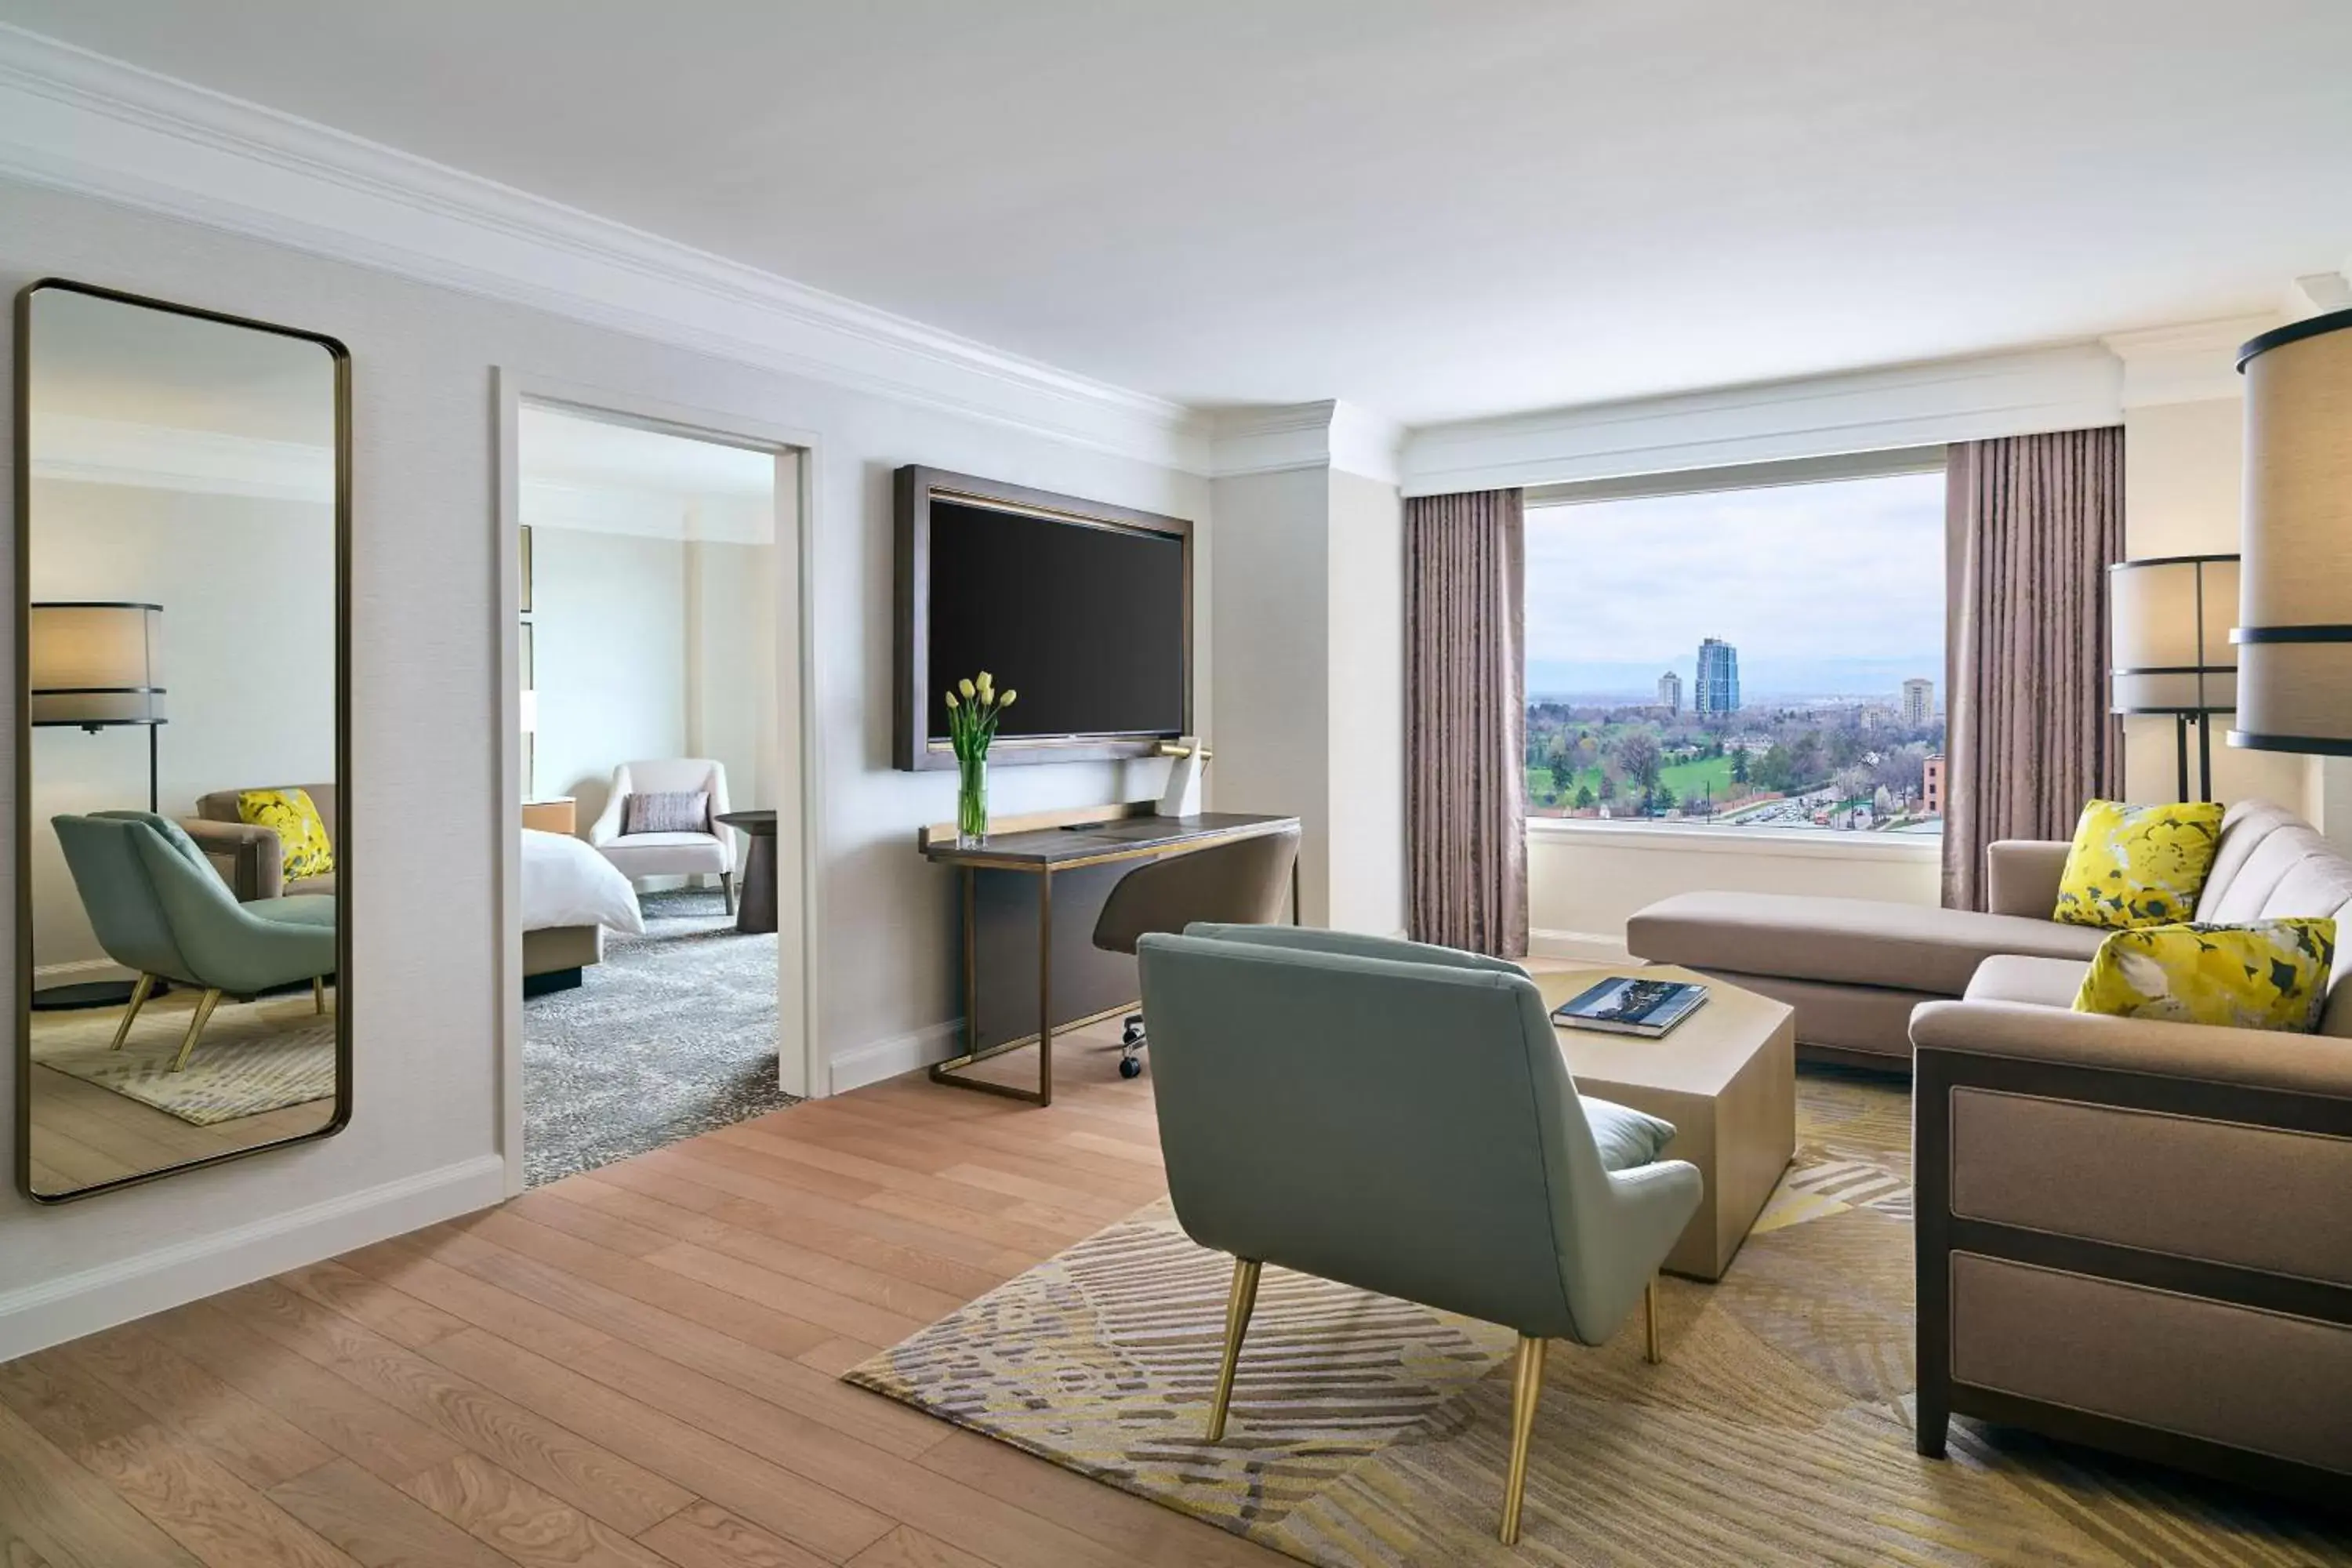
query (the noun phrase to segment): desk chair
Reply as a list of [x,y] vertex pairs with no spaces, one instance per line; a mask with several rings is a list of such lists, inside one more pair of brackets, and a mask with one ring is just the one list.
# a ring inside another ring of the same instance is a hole
[[[1098,950],[1134,954],[1139,937],[1149,933],[1180,933],[1195,921],[1235,925],[1273,924],[1281,913],[1299,845],[1299,830],[1294,827],[1145,863],[1117,883],[1100,912],[1092,941]],[[1142,1014],[1128,1016],[1122,1032],[1120,1075],[1132,1079],[1142,1071],[1137,1054],[1148,1044]]]
[[[1205,1440],[1222,1441],[1263,1265],[1269,1264],[1511,1328],[1520,1335],[1500,1542],[1517,1540],[1530,1441],[1549,1341],[1602,1345],[1646,1303],[1646,1359],[1660,1359],[1654,1277],[1701,1201],[1701,1173],[1689,1163],[1658,1158],[1675,1129],[1654,1118],[1577,1093],[1537,984],[1503,961],[1386,939],[1278,926],[1193,928],[1187,935],[1147,934],[1138,944],[1142,993],[1157,1038],[1155,1099],[1171,1199],[1181,1226],[1195,1242],[1235,1258],[1222,1362],[1207,1414]],[[1299,1366],[1290,1345],[1270,1353],[1258,1398],[1298,1400]],[[1254,1402],[1245,1387],[1239,1414],[1245,1423]]]

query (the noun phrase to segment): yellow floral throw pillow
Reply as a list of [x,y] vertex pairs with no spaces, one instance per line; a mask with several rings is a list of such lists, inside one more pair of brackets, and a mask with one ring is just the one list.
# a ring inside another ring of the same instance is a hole
[[325,825],[314,802],[304,788],[282,790],[251,790],[239,793],[236,805],[240,822],[271,827],[278,833],[283,847],[283,874],[287,882],[333,874],[336,864]]
[[2102,942],[2073,1005],[2075,1011],[2255,1029],[2308,1032],[2315,1026],[2325,1003],[2335,955],[2336,922],[2330,919],[2283,919],[2231,926],[2173,924],[2116,932]]
[[2189,919],[2215,857],[2225,808],[2216,803],[2186,803],[2139,806],[2094,799],[2084,809],[2064,869],[2053,919],[2060,922],[2117,930],[2178,923]]

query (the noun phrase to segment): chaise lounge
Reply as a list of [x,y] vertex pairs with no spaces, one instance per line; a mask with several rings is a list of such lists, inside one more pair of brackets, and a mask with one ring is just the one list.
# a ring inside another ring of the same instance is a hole
[[[2108,932],[2098,928],[2061,923],[2052,919],[2070,845],[2063,841],[2004,840],[1988,849],[1989,910],[1981,912],[1871,900],[1787,894],[1693,892],[1668,898],[1636,912],[1627,923],[1627,948],[1640,959],[1698,969],[1793,1006],[1800,1055],[1809,1059],[1908,1070],[1913,1010],[1923,1003],[1970,996],[2068,1005],[2081,971]],[[2343,899],[2315,862],[2344,863],[2315,830],[2279,805],[2248,801],[2231,809],[2194,917],[2202,921],[2338,914]]]

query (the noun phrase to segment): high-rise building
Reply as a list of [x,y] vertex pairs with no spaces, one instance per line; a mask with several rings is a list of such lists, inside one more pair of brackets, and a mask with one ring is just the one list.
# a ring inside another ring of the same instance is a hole
[[1902,689],[1901,711],[1903,725],[1907,728],[1922,728],[1932,722],[1934,712],[1934,685],[1931,679],[1921,678],[1913,678],[1904,681]]
[[1667,711],[1670,717],[1678,716],[1682,707],[1683,683],[1679,673],[1670,670],[1662,674],[1657,684],[1657,704]]
[[1702,718],[1731,714],[1740,710],[1741,704],[1737,650],[1733,646],[1714,637],[1706,637],[1699,646],[1692,710]]

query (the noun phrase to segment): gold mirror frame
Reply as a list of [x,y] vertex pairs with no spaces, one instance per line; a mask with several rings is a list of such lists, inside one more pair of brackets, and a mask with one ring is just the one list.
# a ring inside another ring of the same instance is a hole
[[[333,1135],[348,1125],[353,1109],[353,1058],[350,1005],[352,950],[349,858],[351,843],[350,668],[352,468],[351,355],[343,342],[327,335],[69,279],[44,277],[19,289],[15,301],[16,601],[14,607],[16,833],[16,1173],[18,1190],[44,1205],[68,1203]],[[314,1131],[196,1158],[65,1192],[37,1191],[32,1172],[33,1063],[31,1047],[33,974],[32,759],[29,668],[32,498],[31,331],[34,300],[43,291],[66,292],[297,340],[324,349],[333,364],[335,733],[333,746],[338,799],[336,959],[336,1089],[331,1120]]]

